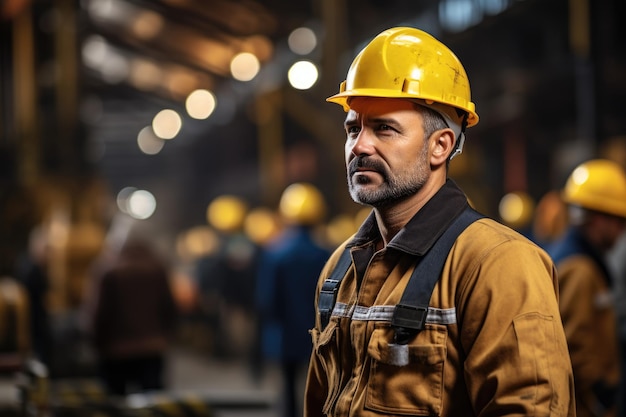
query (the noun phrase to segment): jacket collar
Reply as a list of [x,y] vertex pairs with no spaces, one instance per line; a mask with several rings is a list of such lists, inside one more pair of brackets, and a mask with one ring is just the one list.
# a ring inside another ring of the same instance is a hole
[[[392,248],[412,255],[423,256],[452,222],[468,205],[466,196],[453,180],[449,179],[440,189],[413,217],[388,244],[386,248]],[[348,247],[360,246],[381,239],[381,235],[373,211],[363,223],[352,240],[348,243]]]

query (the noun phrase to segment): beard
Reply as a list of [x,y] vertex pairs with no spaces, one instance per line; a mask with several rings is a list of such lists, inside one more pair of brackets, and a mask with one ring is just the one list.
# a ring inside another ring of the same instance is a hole
[[[367,156],[357,156],[348,163],[348,187],[351,198],[357,203],[378,208],[392,205],[419,192],[430,177],[430,165],[428,161],[428,147],[425,143],[416,162],[397,172],[392,172],[380,161]],[[371,183],[370,179],[364,176],[353,177],[358,168],[366,168],[376,172],[384,179],[378,187],[368,187]]]

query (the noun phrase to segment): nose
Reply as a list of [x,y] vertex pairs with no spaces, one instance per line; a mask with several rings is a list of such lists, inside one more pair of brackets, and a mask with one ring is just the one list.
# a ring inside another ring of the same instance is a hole
[[374,143],[374,135],[367,129],[363,128],[359,133],[357,137],[349,141],[348,141],[347,145],[351,153],[356,156],[365,155],[370,155],[374,153],[375,146]]

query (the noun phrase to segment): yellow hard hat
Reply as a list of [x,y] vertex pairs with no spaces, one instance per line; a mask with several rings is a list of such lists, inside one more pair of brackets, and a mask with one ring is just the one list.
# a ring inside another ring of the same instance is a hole
[[574,169],[567,180],[563,193],[563,198],[566,203],[577,205],[584,208],[626,218],[626,174],[620,165],[614,161],[603,159],[594,159],[581,164]]
[[345,111],[349,111],[349,99],[356,96],[369,97],[420,99],[427,105],[433,105],[438,108],[437,103],[453,107],[467,113],[466,128],[476,125],[479,119],[471,98],[469,79],[460,61],[450,49],[426,32],[411,27],[396,27],[384,31],[375,37],[357,56],[350,67],[345,81],[341,83],[339,93],[329,97],[327,101],[342,105]]
[[209,224],[219,231],[227,233],[239,232],[243,226],[244,220],[248,210],[248,205],[242,198],[232,195],[223,195],[214,199],[209,205],[207,209],[207,220]]
[[311,184],[301,182],[291,184],[283,191],[279,205],[279,211],[281,215],[288,223],[304,225],[314,225],[320,222],[324,219],[326,212],[326,206],[324,198],[319,190]]

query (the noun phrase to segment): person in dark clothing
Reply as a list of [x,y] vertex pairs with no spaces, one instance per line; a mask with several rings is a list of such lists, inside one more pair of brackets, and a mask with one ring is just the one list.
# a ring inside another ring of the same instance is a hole
[[52,335],[49,320],[49,314],[46,302],[46,298],[49,287],[48,265],[50,254],[50,247],[47,234],[39,226],[30,233],[28,251],[19,258],[16,269],[17,278],[27,291],[29,303],[30,337],[34,356],[44,364],[50,368],[53,353],[52,346]]
[[248,359],[253,351],[255,321],[254,294],[258,253],[257,245],[246,236],[243,229],[246,216],[249,210],[247,202],[243,198],[233,195],[221,195],[210,203],[207,212],[207,221],[217,231],[220,238],[220,246],[213,259],[205,264],[200,276],[204,308],[211,313],[213,340],[212,353],[214,357],[221,359]]
[[135,392],[159,390],[164,388],[165,355],[170,345],[177,321],[178,311],[169,282],[169,269],[146,241],[133,239],[126,242],[111,266],[107,268],[98,276],[89,311],[92,339],[98,355],[100,374],[108,390],[114,395],[125,395]]
[[262,334],[265,356],[279,360],[283,377],[284,417],[295,417],[301,415],[296,411],[301,409],[302,394],[298,389],[299,379],[307,367],[310,350],[310,337],[308,330],[313,327],[315,320],[315,312],[312,306],[318,276],[330,254],[329,250],[314,239],[312,228],[324,217],[324,202],[321,194],[312,184],[296,183],[286,188],[282,195],[279,212],[287,224],[286,232],[265,249],[261,257],[258,280],[258,305],[263,319]]

